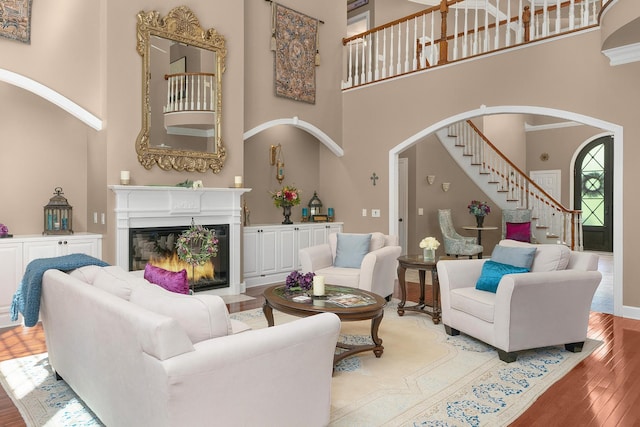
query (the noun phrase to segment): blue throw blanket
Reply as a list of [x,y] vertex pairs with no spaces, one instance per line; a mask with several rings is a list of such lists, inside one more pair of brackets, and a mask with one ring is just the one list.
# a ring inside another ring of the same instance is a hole
[[53,269],[57,269],[63,271],[69,271],[81,267],[89,265],[108,266],[105,262],[85,254],[72,254],[58,257],[35,259],[28,264],[22,280],[13,298],[10,311],[12,321],[18,320],[18,312],[23,313],[25,326],[32,327],[37,323],[39,316],[40,300],[43,276],[46,270]]

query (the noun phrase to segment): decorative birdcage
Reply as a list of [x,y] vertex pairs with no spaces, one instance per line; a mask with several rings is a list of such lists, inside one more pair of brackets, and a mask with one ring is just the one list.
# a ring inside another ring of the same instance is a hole
[[54,190],[54,196],[50,199],[48,204],[44,208],[44,235],[53,234],[73,234],[72,223],[72,206],[70,206],[67,200],[63,195],[63,189],[57,186]]

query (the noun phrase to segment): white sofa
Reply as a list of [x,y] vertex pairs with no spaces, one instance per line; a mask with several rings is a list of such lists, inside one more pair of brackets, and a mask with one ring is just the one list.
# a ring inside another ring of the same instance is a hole
[[50,363],[54,369],[105,424],[111,426],[153,426],[270,425],[289,426],[329,424],[330,392],[334,353],[340,326],[339,318],[333,314],[325,313],[269,328],[250,331],[243,323],[230,321],[223,299],[212,295],[186,295],[171,293],[119,268],[88,266],[66,273],[56,270],[46,270],[42,285],[41,313]]
[[330,234],[327,243],[299,250],[299,255],[302,273],[312,272],[325,277],[325,283],[363,289],[377,294],[385,298],[390,296],[393,292],[397,277],[397,259],[400,255],[401,251],[398,241],[398,236],[374,232],[371,236],[368,253],[364,257],[359,268],[334,267],[337,249],[337,233]]
[[499,282],[496,293],[476,289],[475,285],[487,259],[461,260],[442,260],[437,263],[437,268],[441,293],[442,321],[448,334],[455,335],[462,332],[495,347],[498,351],[500,359],[506,362],[513,362],[518,357],[516,351],[548,346],[563,345],[570,351],[581,351],[587,333],[590,308],[593,296],[601,280],[601,273],[597,271],[598,255],[591,253],[572,251],[564,245],[535,245],[503,239],[498,245],[520,247],[536,247],[535,256],[529,273],[504,275]]

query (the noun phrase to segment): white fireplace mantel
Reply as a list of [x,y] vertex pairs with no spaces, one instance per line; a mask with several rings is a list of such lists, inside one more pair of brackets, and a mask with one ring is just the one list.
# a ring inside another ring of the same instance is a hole
[[189,226],[193,219],[197,225],[229,224],[229,287],[215,290],[218,295],[237,295],[245,291],[245,285],[241,280],[241,222],[242,216],[241,195],[252,190],[247,188],[189,188],[165,186],[145,186],[112,185],[108,186],[116,195],[116,263],[127,271],[129,267],[129,228],[136,228],[174,226]]

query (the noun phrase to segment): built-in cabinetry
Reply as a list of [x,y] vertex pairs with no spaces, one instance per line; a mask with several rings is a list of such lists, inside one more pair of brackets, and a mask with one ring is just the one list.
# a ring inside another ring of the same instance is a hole
[[300,268],[300,263],[298,254],[300,249],[319,244],[326,243],[329,234],[342,231],[343,223],[335,222],[331,223],[297,223],[289,225],[265,225],[244,227],[244,255],[243,264],[244,280],[247,287],[283,282],[289,273]]
[[44,236],[40,235],[18,236],[0,239],[0,328],[18,323],[10,321],[9,311],[14,294],[21,280],[27,265],[31,261],[38,258],[49,258],[74,253],[84,253],[100,259],[102,254],[102,235],[87,233],[77,233],[72,235]]

